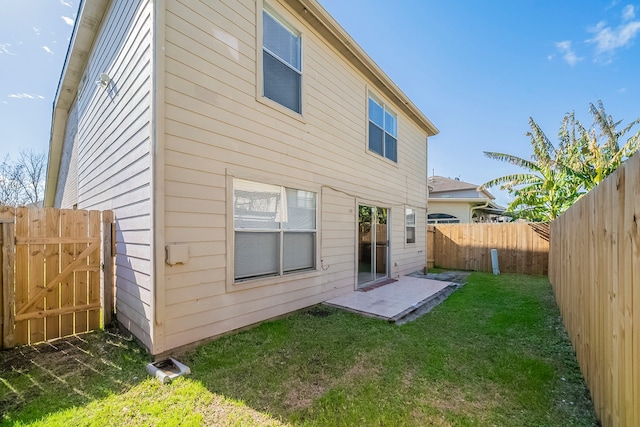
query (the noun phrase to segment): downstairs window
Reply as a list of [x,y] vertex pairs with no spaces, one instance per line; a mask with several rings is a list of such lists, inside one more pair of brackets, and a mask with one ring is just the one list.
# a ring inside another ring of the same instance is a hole
[[234,278],[236,282],[272,276],[278,276],[316,269],[316,239],[317,231],[316,204],[317,198],[316,193],[297,189],[235,179],[233,195],[234,223]]

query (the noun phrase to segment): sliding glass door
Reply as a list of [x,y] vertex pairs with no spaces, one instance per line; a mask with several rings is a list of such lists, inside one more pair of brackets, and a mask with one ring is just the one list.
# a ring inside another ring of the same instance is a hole
[[389,210],[384,208],[370,206],[360,205],[358,219],[358,287],[384,279],[388,277],[388,263],[389,239],[388,235],[389,231],[387,226]]

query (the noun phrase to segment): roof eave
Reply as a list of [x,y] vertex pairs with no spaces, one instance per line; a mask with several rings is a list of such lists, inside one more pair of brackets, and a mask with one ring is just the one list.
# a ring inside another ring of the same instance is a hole
[[430,136],[438,135],[439,131],[436,127],[404,93],[364,51],[355,41],[316,0],[283,0],[290,6],[312,26],[318,30],[341,54],[383,91],[385,95],[394,100],[401,109],[418,124]]
[[479,188],[478,186],[478,191],[480,191],[487,195],[487,197],[491,198],[493,201],[495,198],[495,196],[486,189],[481,186]]
[[475,187],[458,187],[460,188],[450,189],[438,189],[431,191],[431,193],[436,194],[454,193],[468,191],[468,190],[472,190],[476,191],[478,189]]
[[79,11],[73,31],[54,100],[50,138],[44,202],[46,206],[53,206],[57,186],[67,122],[69,111],[77,95],[78,87],[88,60],[91,48],[101,25],[105,12],[111,0],[82,0],[79,6]]

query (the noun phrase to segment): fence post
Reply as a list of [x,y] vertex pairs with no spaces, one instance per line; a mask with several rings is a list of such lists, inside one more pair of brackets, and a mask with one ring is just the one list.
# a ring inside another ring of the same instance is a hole
[[14,221],[8,222],[0,220],[1,231],[2,257],[2,272],[0,273],[2,277],[2,302],[3,306],[0,310],[2,313],[2,341],[0,347],[7,349],[14,347],[14,309],[15,303],[14,280],[14,270],[15,258],[14,254],[15,236]]
[[435,225],[427,225],[426,259],[427,269],[435,267]]
[[103,328],[111,323],[114,310],[114,268],[115,246],[115,229],[113,215],[113,211],[103,211],[102,216],[103,254]]

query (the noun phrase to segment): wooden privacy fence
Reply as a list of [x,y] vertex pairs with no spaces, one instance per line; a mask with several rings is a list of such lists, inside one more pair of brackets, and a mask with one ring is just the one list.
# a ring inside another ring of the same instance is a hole
[[581,369],[591,393],[598,416],[604,426],[640,426],[640,156],[637,154],[551,224],[550,270],[549,275],[565,326],[573,344]]
[[474,223],[470,224],[450,224],[428,225],[427,230],[427,265],[442,268],[492,272],[491,249],[497,249],[498,254],[499,270],[503,273],[516,273],[532,275],[546,275],[548,271],[549,247],[549,225],[537,223]]
[[0,241],[2,245],[0,280],[3,289],[0,295],[0,320],[2,324],[0,335],[0,348],[10,348],[17,345],[34,343],[97,329],[110,322],[113,309],[113,266],[115,252],[113,246],[113,213],[109,211],[62,210],[51,208],[24,208],[0,207]]

